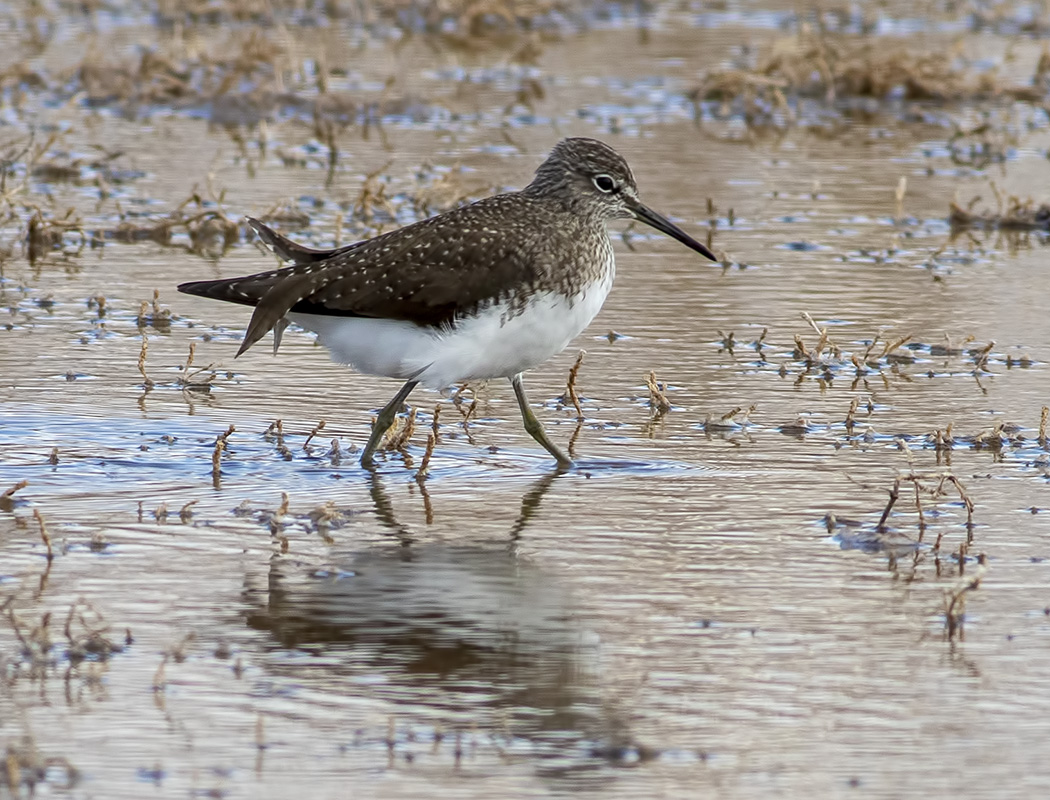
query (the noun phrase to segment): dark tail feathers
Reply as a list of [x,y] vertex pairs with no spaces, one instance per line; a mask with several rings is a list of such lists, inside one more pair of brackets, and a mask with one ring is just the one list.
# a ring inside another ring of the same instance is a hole
[[247,216],[246,220],[256,232],[262,241],[269,246],[282,260],[289,261],[295,264],[306,264],[318,262],[331,257],[337,251],[333,250],[322,250],[306,247],[291,241],[256,219]]

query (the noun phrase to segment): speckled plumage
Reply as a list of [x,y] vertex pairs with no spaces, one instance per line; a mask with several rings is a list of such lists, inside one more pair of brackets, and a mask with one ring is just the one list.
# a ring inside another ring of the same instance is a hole
[[[367,372],[407,380],[404,397],[418,381],[437,387],[460,380],[510,377],[531,434],[561,461],[568,460],[530,422],[519,375],[562,350],[598,312],[612,284],[616,266],[606,224],[616,218],[640,219],[713,260],[711,251],[640,202],[634,177],[626,161],[607,145],[592,139],[574,138],[561,141],[538,169],[532,182],[520,191],[494,196],[368,240],[331,250],[317,250],[297,245],[256,220],[248,220],[259,235],[290,267],[243,277],[181,284],[181,292],[255,307],[238,356],[274,329],[275,349],[288,318],[315,332],[336,358]],[[374,440],[361,459],[370,462]]]
[[613,251],[606,230],[606,208],[582,197],[560,167],[569,159],[590,171],[616,175],[632,188],[635,183],[628,164],[606,145],[590,140],[569,139],[561,143],[538,171],[535,181],[521,191],[493,196],[368,240],[328,251],[306,248],[289,241],[256,220],[248,220],[266,243],[293,266],[239,278],[182,284],[179,291],[257,307],[239,352],[244,352],[290,312],[403,320],[429,326],[446,326],[495,302],[510,300],[519,310],[532,293],[549,289],[572,298],[585,284],[600,280]]

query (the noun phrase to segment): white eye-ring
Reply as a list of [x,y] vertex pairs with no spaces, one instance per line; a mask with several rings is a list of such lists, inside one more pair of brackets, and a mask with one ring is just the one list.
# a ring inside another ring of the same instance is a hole
[[613,178],[606,174],[600,174],[593,177],[593,183],[598,190],[604,193],[612,193],[616,188],[616,184]]

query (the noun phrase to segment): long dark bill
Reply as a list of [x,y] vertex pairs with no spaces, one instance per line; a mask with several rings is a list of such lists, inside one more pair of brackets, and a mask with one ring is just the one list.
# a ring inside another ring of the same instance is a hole
[[639,220],[677,240],[691,249],[701,254],[713,262],[718,260],[714,254],[705,246],[690,236],[664,217],[638,201],[631,203],[631,209]]

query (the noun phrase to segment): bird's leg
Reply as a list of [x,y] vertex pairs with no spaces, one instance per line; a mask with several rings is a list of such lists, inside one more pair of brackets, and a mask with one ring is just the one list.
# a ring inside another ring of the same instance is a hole
[[393,398],[378,414],[367,444],[362,454],[360,462],[363,467],[369,468],[373,466],[373,454],[383,439],[384,435],[391,426],[408,396],[417,385],[419,381],[411,380],[406,382]]
[[558,461],[559,466],[568,466],[572,464],[571,459],[566,455],[548,438],[542,425],[531,409],[523,387],[521,372],[510,378],[521,412],[525,429],[532,437]]

